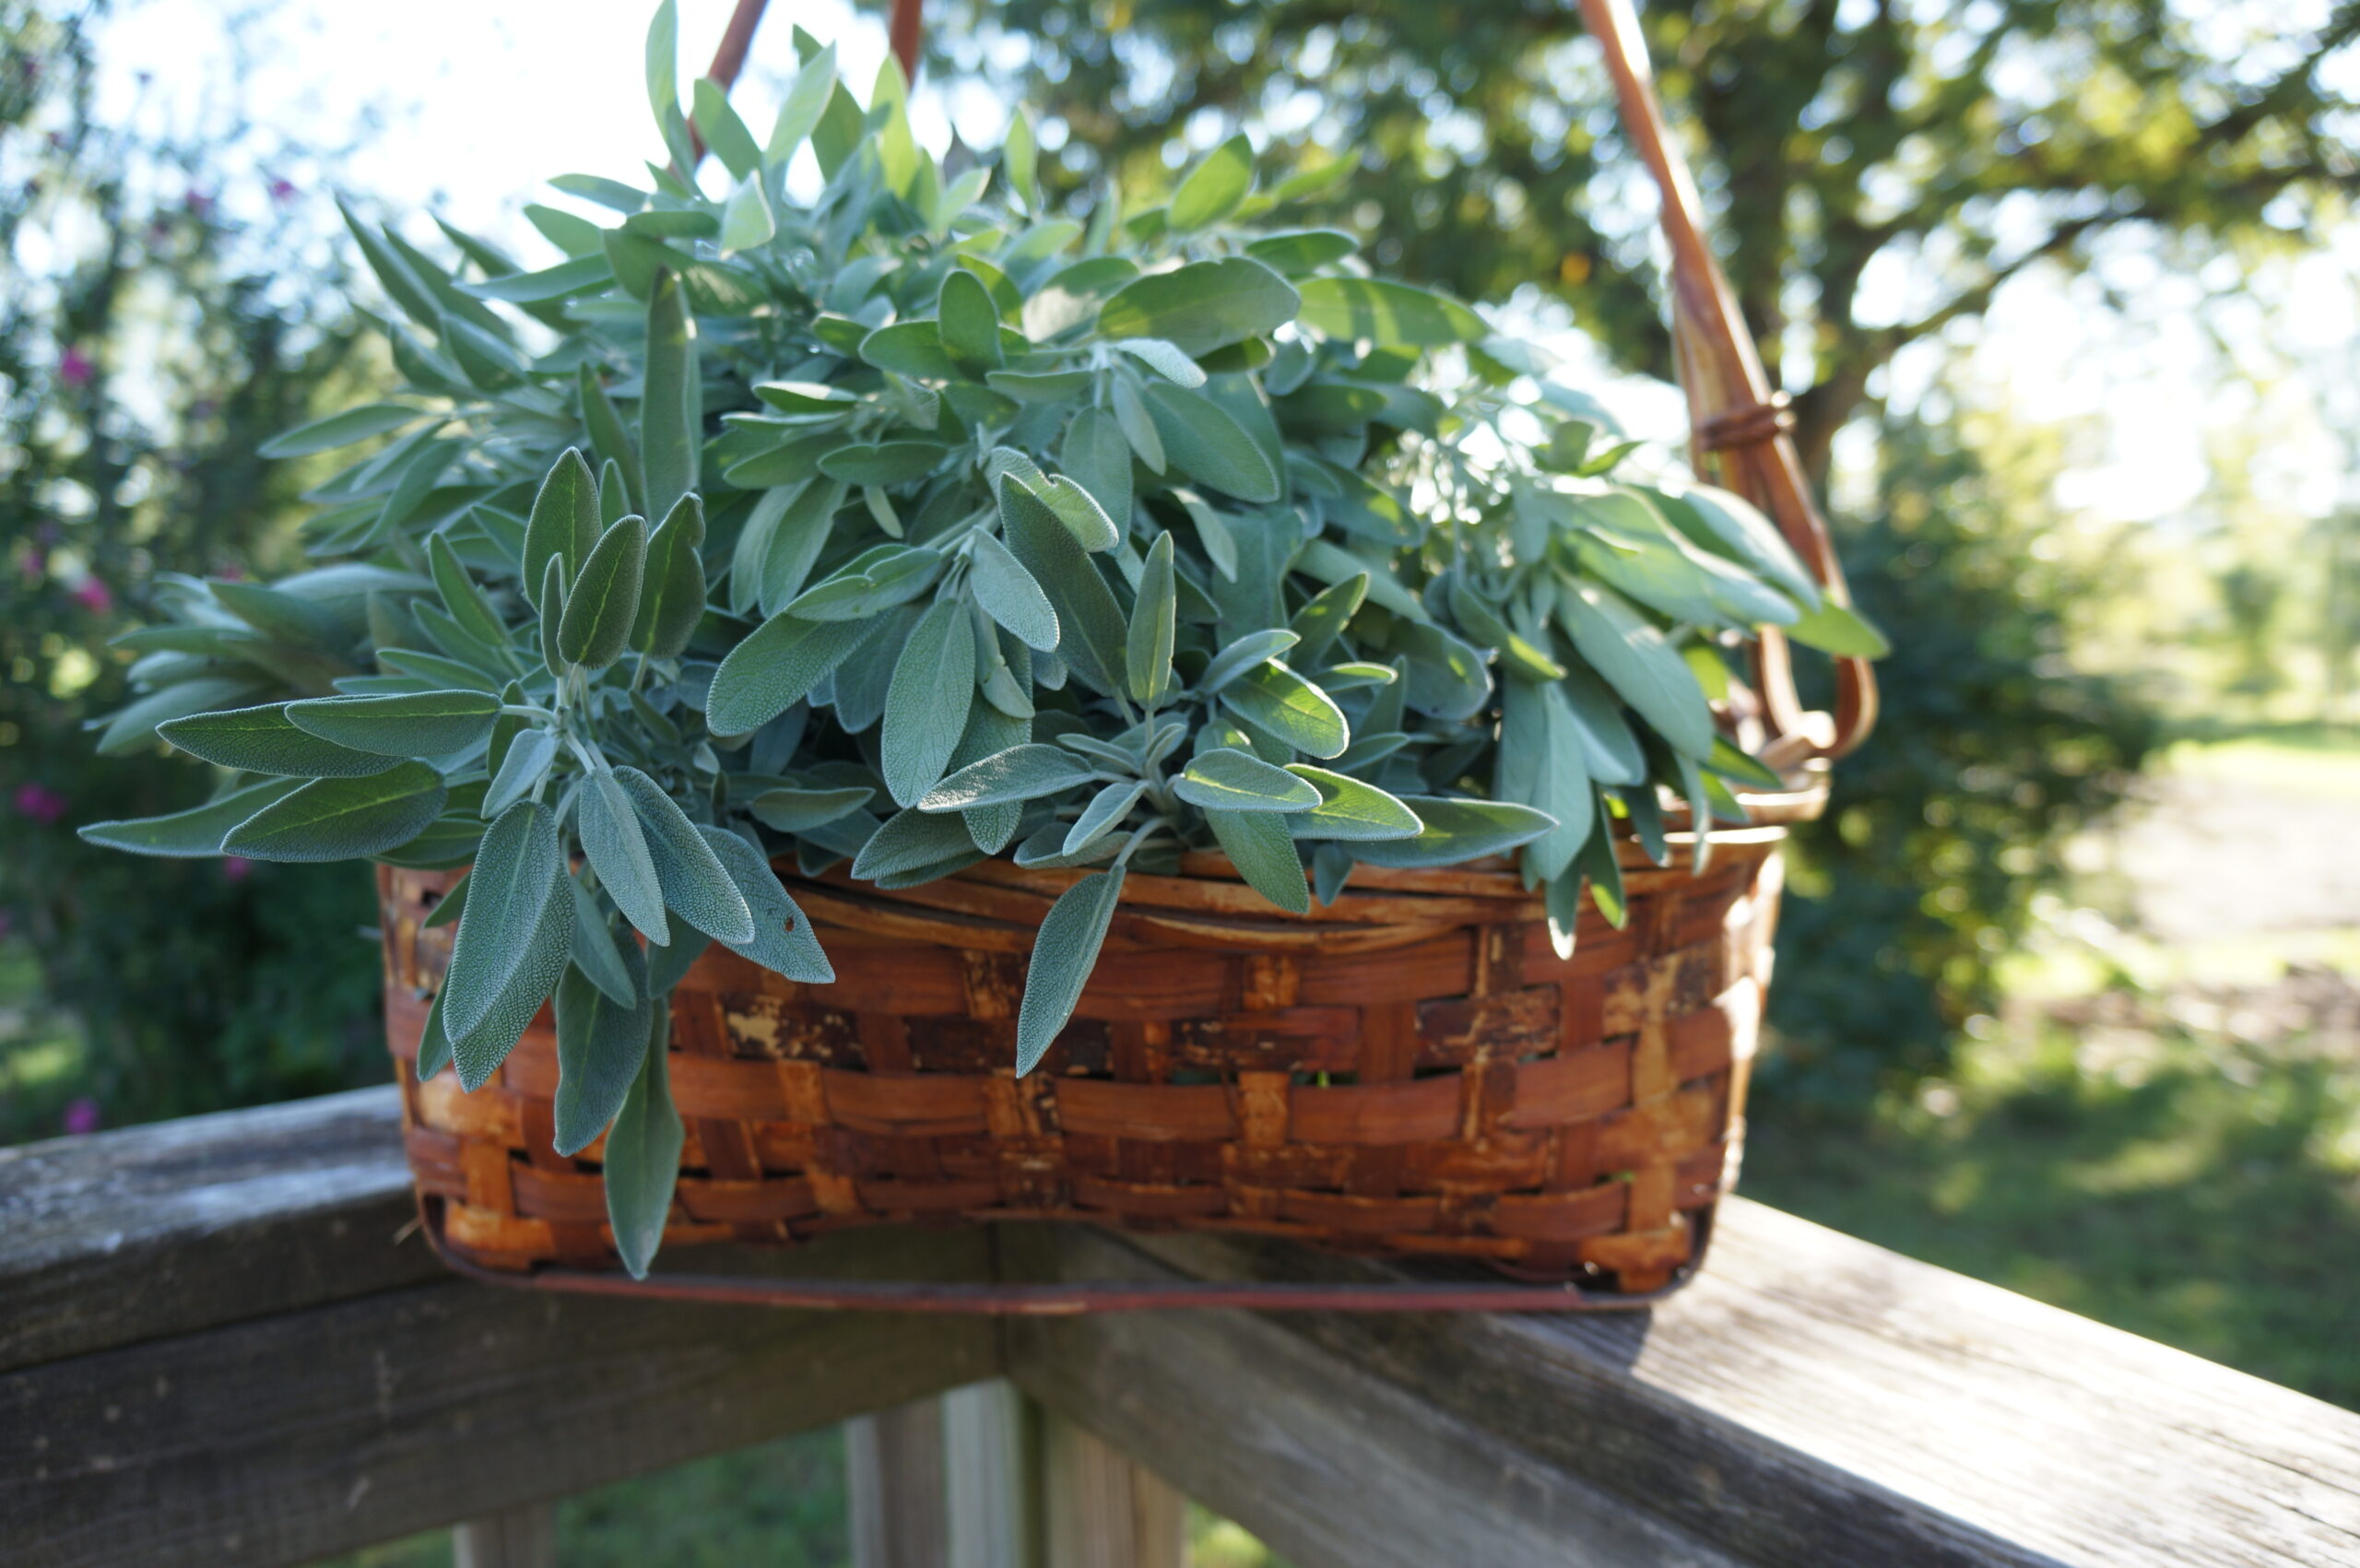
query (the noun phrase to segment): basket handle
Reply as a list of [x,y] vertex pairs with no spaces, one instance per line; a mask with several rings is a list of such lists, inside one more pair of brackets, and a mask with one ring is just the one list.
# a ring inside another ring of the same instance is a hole
[[[1579,0],[1585,25],[1602,48],[1625,132],[1651,172],[1661,195],[1660,223],[1670,251],[1673,333],[1678,371],[1691,408],[1693,455],[1701,472],[1710,466],[1725,487],[1746,497],[1770,516],[1829,596],[1847,607],[1851,602],[1842,570],[1788,430],[1793,423],[1784,393],[1772,393],[1759,354],[1704,230],[1700,199],[1685,160],[1670,138],[1632,0]],[[1839,757],[1861,743],[1874,725],[1879,701],[1871,666],[1862,657],[1836,657],[1837,705],[1834,716],[1804,712],[1794,685],[1788,643],[1776,629],[1763,630],[1759,675],[1774,741],[1794,737],[1782,750],[1794,757]]]

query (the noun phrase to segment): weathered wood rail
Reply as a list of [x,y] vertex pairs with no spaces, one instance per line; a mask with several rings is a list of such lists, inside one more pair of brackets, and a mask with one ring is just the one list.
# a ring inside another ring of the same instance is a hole
[[[0,1151],[0,1559],[13,1564],[295,1563],[442,1524],[515,1518],[534,1503],[707,1454],[894,1407],[1005,1373],[1066,1431],[1093,1434],[1262,1537],[1301,1567],[1410,1565],[2137,1565],[2360,1564],[2360,1417],[1741,1201],[1726,1206],[1705,1278],[1651,1314],[1605,1317],[1391,1317],[1164,1314],[1012,1322],[778,1312],[545,1295],[454,1281],[415,1237],[391,1090]],[[1350,1275],[1371,1266],[1198,1238],[1127,1239],[1073,1227],[852,1233],[795,1254],[727,1258],[746,1270],[1046,1279]],[[880,1414],[859,1440],[887,1450],[915,1429]],[[1018,1546],[981,1550],[971,1528],[952,1561],[1006,1562]],[[950,1495],[981,1488],[971,1451],[950,1460]],[[471,1550],[497,1561],[502,1527],[478,1527]],[[988,1406],[954,1407],[953,1423],[996,1421]],[[1084,1453],[1067,1499],[1091,1494]]]

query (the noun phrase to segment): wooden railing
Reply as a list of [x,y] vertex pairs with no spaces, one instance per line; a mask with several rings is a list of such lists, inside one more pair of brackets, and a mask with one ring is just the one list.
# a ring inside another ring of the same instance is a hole
[[[620,1478],[848,1418],[860,1564],[1151,1568],[1178,1563],[1180,1495],[1234,1518],[1302,1568],[1516,1568],[1521,1565],[2360,1564],[2360,1417],[1740,1200],[1725,1207],[1704,1278],[1650,1314],[1607,1317],[1410,1317],[1159,1314],[1009,1322],[786,1312],[555,1296],[453,1280],[416,1237],[391,1091],[372,1091],[0,1152],[0,1561],[12,1565],[297,1563],[439,1526],[460,1526],[463,1562],[549,1562],[544,1503]],[[1354,1277],[1374,1267],[1201,1237],[1123,1238],[1079,1227],[1010,1226],[993,1231],[852,1232],[795,1253],[727,1258],[743,1269],[969,1279]]]

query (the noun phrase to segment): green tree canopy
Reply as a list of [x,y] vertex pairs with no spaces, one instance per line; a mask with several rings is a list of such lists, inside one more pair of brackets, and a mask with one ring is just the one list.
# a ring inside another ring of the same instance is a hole
[[[1664,95],[1714,206],[1733,282],[1777,382],[1796,396],[1805,459],[1823,477],[1835,431],[1874,399],[1872,378],[1904,347],[1983,312],[2004,281],[2043,259],[2080,266],[2125,229],[2214,247],[2282,238],[2342,217],[2360,179],[2360,0],[2315,7],[2182,7],[2154,0],[1988,0],[1910,6],[1893,0],[1660,0],[1643,18]],[[1069,137],[1045,171],[1055,180],[1136,184],[1219,128],[1239,122],[1315,160],[1330,147],[1361,164],[1334,193],[1330,217],[1385,235],[1374,259],[1388,270],[1489,301],[1531,286],[1558,298],[1628,366],[1669,374],[1649,235],[1654,199],[1621,144],[1597,51],[1564,0],[1444,6],[1422,0],[1011,0],[989,6],[963,0],[938,13],[929,43],[952,69],[993,75],[1016,57],[1021,88]]]

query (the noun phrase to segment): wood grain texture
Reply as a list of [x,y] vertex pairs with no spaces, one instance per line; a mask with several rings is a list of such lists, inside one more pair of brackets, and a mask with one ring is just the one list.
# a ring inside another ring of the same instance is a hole
[[407,1171],[401,1164],[398,1098],[392,1087],[0,1149],[0,1370],[442,1277],[446,1273],[419,1241],[395,1242],[416,1216]]
[[[536,1502],[841,1419],[991,1374],[998,1354],[989,1326],[855,1315],[782,1314],[563,1297],[454,1282],[400,1289],[0,1375],[0,1538],[12,1568],[76,1564],[290,1564]],[[851,1271],[972,1277],[986,1267],[982,1237],[877,1231],[810,1249],[798,1263]]]
[[948,1568],[950,1525],[948,1508],[944,1411],[939,1398],[926,1398],[855,1417],[844,1424],[851,1568]]
[[551,1504],[542,1503],[509,1511],[456,1526],[452,1532],[453,1568],[557,1568],[555,1510]]
[[[1369,1409],[1350,1420],[1336,1400],[1407,1397],[1423,1421],[1457,1426],[1504,1457],[1501,1498],[1515,1503],[1514,1479],[1535,1467],[1618,1502],[1628,1518],[1663,1518],[1734,1561],[1802,1568],[1903,1563],[2227,1568],[2360,1563],[2360,1416],[1759,1207],[1726,1208],[1710,1261],[1694,1285],[1650,1313],[1625,1315],[1420,1318],[1308,1315],[1271,1320],[1296,1356],[1280,1378],[1268,1351],[1194,1346],[1186,1333],[1112,1318],[1022,1325],[1012,1342],[1014,1376],[1038,1397],[1104,1430],[1137,1456],[1274,1539],[1303,1566],[1392,1560],[1362,1536],[1386,1489],[1374,1485],[1344,1539],[1316,1542],[1285,1512],[1329,1468],[1338,1442],[1405,1449],[1421,1441]],[[1344,1276],[1374,1267],[1209,1237],[1114,1239],[1060,1230],[1027,1248],[1030,1264],[1066,1277],[1103,1277],[1130,1256],[1191,1277]],[[1424,1513],[1450,1507],[1463,1482],[1448,1480],[1406,1498],[1395,1527],[1410,1542]],[[1249,1448],[1242,1500],[1221,1478],[1221,1440]],[[1505,1542],[1482,1562],[1566,1562],[1564,1555],[1520,1556]],[[1329,1356],[1353,1377],[1314,1392]],[[1315,1443],[1285,1428],[1325,1421]],[[1598,1562],[1684,1562],[1641,1553]],[[1564,1506],[1552,1491],[1531,1506]]]
[[[1162,1313],[991,1325],[558,1297],[442,1281],[415,1243],[392,1243],[393,1201],[407,1182],[389,1090],[20,1150],[0,1162],[0,1272],[15,1370],[0,1376],[0,1539],[14,1564],[295,1562],[418,1529],[507,1512],[591,1485],[1009,1372],[1029,1394],[1268,1539],[1301,1568],[1342,1564],[1864,1565],[2282,1568],[2360,1564],[2360,1417],[1742,1201],[1721,1208],[1711,1261],[1691,1288],[1646,1315],[1453,1318]],[[855,1231],[765,1261],[708,1248],[697,1264],[960,1279],[1022,1278],[1369,1279],[1380,1265],[1233,1237],[1118,1238],[1080,1226],[1001,1226],[998,1231]]]

